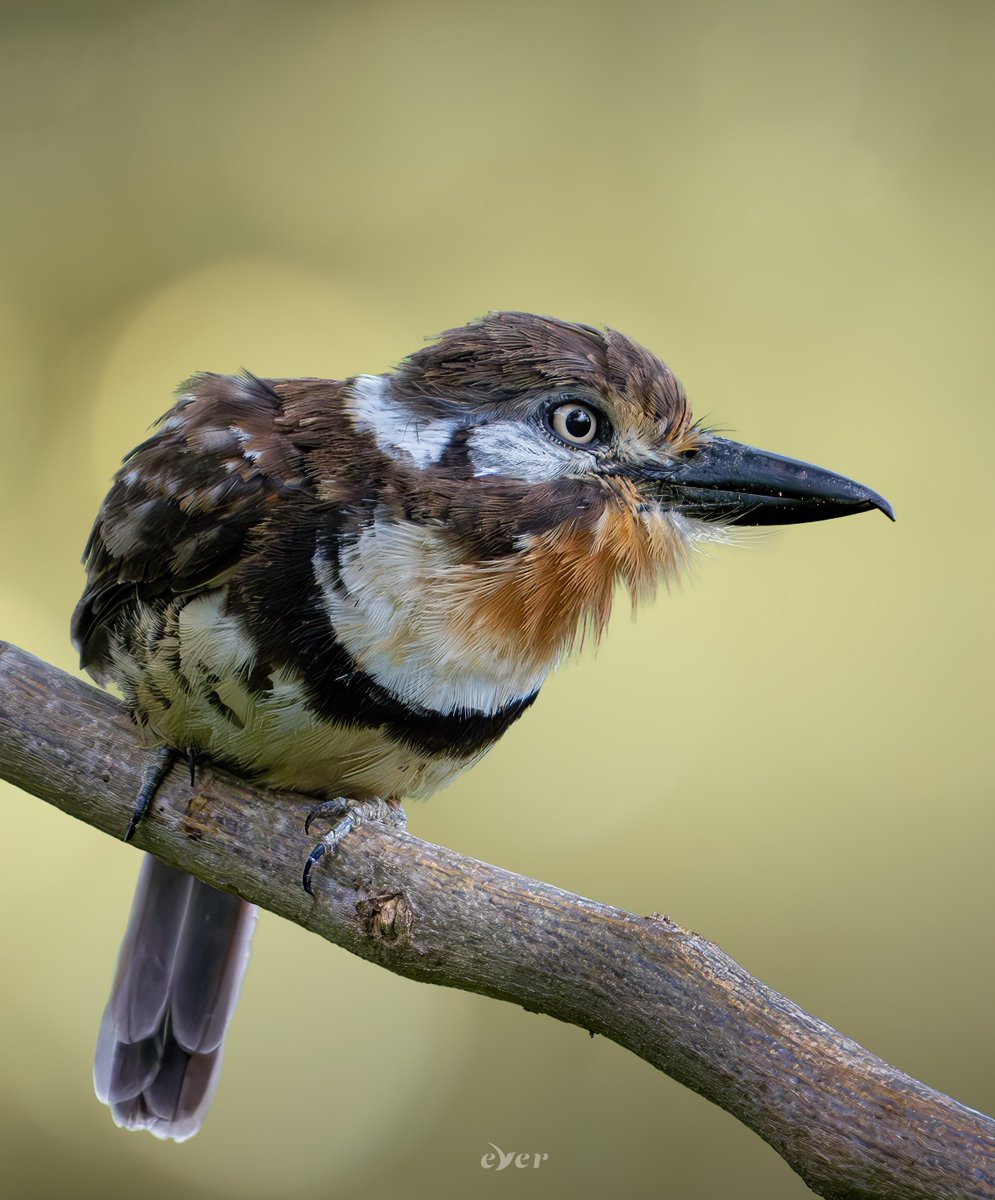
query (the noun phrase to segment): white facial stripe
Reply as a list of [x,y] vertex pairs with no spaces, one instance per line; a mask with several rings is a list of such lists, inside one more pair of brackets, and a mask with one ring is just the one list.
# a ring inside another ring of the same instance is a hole
[[314,564],[326,611],[338,638],[361,668],[403,702],[445,714],[461,710],[491,714],[537,690],[551,664],[538,671],[534,664],[524,665],[501,638],[490,638],[483,631],[466,636],[453,621],[453,592],[444,582],[454,563],[439,533],[411,523],[378,520],[341,554],[338,584],[325,563],[317,554]]
[[540,482],[560,477],[589,472],[592,468],[592,460],[586,453],[554,442],[532,424],[518,421],[498,421],[482,425],[473,430],[467,443],[476,476],[499,475],[531,482]]
[[388,380],[383,376],[360,376],[355,379],[348,406],[357,429],[373,434],[379,448],[393,457],[407,456],[420,468],[424,468],[439,460],[459,424],[458,420],[434,419],[413,415],[404,405],[390,399],[387,393]]

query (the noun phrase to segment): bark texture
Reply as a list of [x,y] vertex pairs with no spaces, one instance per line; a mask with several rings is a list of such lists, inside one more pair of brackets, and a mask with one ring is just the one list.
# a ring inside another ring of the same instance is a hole
[[[314,899],[300,887],[302,865],[315,839],[302,831],[311,802],[300,795],[260,791],[219,771],[201,767],[193,789],[183,766],[169,774],[133,843],[221,889],[229,890],[401,975],[507,1000],[610,1038],[731,1113],[765,1139],[816,1193],[839,1200],[960,1200],[995,1197],[995,1122],[900,1072],[754,978],[712,943],[661,915],[637,916],[463,856],[394,830],[367,824],[348,837],[334,860],[323,859],[314,875]],[[6,643],[0,643],[0,777],[115,837],[123,836],[151,749],[144,747],[127,713],[114,698]]]

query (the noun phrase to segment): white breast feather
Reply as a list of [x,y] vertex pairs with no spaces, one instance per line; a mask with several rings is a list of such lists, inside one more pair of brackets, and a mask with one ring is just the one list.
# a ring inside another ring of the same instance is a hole
[[[275,671],[265,694],[249,694],[243,674],[231,674],[248,665],[253,651],[237,620],[222,614],[223,596],[217,591],[197,598],[185,607],[156,641],[144,665],[119,646],[115,655],[115,675],[154,735],[168,744],[191,747],[258,774],[260,782],[323,796],[343,794],[352,798],[429,795],[451,780],[473,760],[420,754],[398,743],[380,729],[334,725],[323,720],[310,705],[302,679],[288,667]],[[209,699],[208,675],[216,681],[215,694],[239,719],[234,720]],[[176,649],[187,686],[182,685],[176,670]]]
[[340,641],[361,668],[402,701],[442,713],[473,711],[491,714],[535,692],[553,663],[546,664],[541,670],[522,664],[502,639],[486,636],[482,632],[467,634],[454,619],[452,589],[444,586],[456,563],[440,531],[411,523],[377,519],[341,556],[338,583],[326,561],[317,553],[313,562],[328,616]]

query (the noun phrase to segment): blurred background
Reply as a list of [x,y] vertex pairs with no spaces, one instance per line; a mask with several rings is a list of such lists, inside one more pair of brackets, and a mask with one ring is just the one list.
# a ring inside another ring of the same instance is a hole
[[[632,620],[622,604],[601,649],[564,668],[484,764],[408,817],[414,834],[643,914],[658,909],[715,940],[753,973],[901,1068],[978,1109],[995,1110],[992,1004],[991,513],[995,7],[961,2],[503,3],[5,3],[0,14],[2,261],[0,268],[0,636],[74,671],[66,624],[84,581],[78,557],[115,466],[195,369],[335,377],[384,370],[435,332],[496,308],[520,308],[618,327],[669,359],[701,412],[735,437],[850,474],[885,493],[899,512],[895,527],[876,514],[776,533],[703,556],[688,579]],[[0,1191],[6,1196],[247,1198],[523,1195],[798,1198],[810,1194],[774,1153],[737,1122],[612,1044],[507,1005],[396,979],[264,913],[215,1106],[200,1136],[182,1147],[118,1131],[91,1093],[91,1055],[139,860],[135,852],[1,784],[6,818],[0,850]],[[549,1155],[539,1171],[481,1171],[488,1145]]]

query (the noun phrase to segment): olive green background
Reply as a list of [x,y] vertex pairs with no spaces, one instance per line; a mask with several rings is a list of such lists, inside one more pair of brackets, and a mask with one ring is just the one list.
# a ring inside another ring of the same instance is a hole
[[[490,758],[430,803],[408,808],[413,833],[640,913],[661,910],[714,939],[756,975],[908,1072],[980,1109],[994,1110],[991,755],[993,158],[995,7],[982,3],[269,3],[6,3],[0,10],[0,412],[0,636],[73,670],[66,623],[83,581],[78,555],[112,472],[195,369],[332,376],[383,370],[433,333],[494,308],[521,308],[616,326],[667,357],[697,408],[736,437],[854,475],[893,500],[897,526],[876,514],[755,537],[700,558],[690,578],[630,621],[623,603],[601,649],[564,668]],[[6,1197],[326,1197],[603,1196],[789,1200],[809,1193],[755,1134],[611,1043],[507,1005],[398,980],[264,913],[216,1104],[201,1135],[182,1147],[118,1131],[91,1094],[90,1057],[138,862],[135,852],[4,786],[0,878],[0,1193]],[[538,1170],[482,1171],[488,1145],[549,1155]]]

